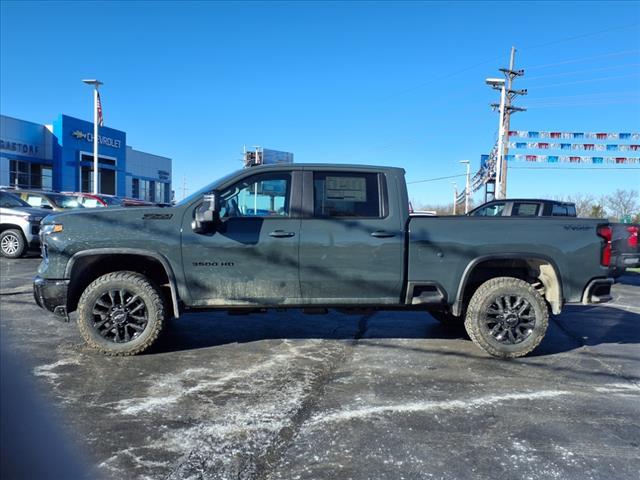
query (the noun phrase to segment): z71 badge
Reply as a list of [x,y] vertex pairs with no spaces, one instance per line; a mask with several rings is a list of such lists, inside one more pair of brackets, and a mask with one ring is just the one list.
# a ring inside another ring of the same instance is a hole
[[148,213],[143,215],[142,219],[145,220],[168,220],[172,218],[174,214],[168,214]]

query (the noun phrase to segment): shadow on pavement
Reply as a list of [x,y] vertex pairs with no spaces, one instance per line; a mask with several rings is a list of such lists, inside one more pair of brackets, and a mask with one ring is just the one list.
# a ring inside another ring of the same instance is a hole
[[640,286],[640,275],[639,273],[627,271],[625,274],[616,279],[616,283],[627,285],[636,286]]
[[[306,315],[297,310],[286,310],[246,315],[230,315],[225,312],[206,312],[190,313],[170,322],[161,338],[150,353],[160,353],[205,348],[234,343],[244,343],[272,339],[326,339],[330,340],[379,339],[456,339],[469,341],[463,326],[444,326],[424,312],[379,312],[372,315],[350,315],[332,311],[326,315]],[[529,356],[542,356],[566,352],[586,346],[593,346],[601,344],[640,344],[640,315],[620,309],[605,307],[568,306],[560,317],[551,317],[547,334],[541,345]]]

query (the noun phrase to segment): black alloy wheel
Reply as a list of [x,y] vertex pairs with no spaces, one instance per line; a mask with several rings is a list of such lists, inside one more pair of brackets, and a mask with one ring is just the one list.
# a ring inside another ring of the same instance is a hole
[[148,313],[146,305],[140,296],[125,289],[110,289],[95,301],[92,311],[94,321],[93,326],[102,337],[116,343],[128,342],[139,336],[146,329],[148,322]]
[[492,337],[497,341],[504,344],[512,345],[520,343],[527,339],[532,333],[535,327],[536,319],[535,311],[529,301],[522,296],[506,294],[496,297],[487,310],[485,317],[481,325],[482,332]]

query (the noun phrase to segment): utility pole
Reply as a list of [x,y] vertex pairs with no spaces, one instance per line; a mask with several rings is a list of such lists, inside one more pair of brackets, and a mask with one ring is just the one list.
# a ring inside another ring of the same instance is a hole
[[500,71],[504,73],[506,80],[506,96],[504,100],[503,112],[500,113],[503,117],[501,134],[502,138],[502,142],[499,146],[500,151],[498,156],[500,176],[499,183],[499,188],[496,192],[497,198],[502,199],[506,198],[507,186],[507,158],[509,147],[510,116],[512,112],[525,111],[527,110],[524,108],[512,106],[513,99],[519,95],[526,95],[528,90],[513,90],[513,82],[516,77],[524,75],[524,69],[515,70],[515,55],[516,49],[512,45],[510,56],[509,69],[501,68]]
[[457,185],[456,182],[452,182],[453,188],[454,188],[453,205],[453,215],[456,215],[456,206],[458,193],[457,189]]
[[465,214],[469,213],[470,193],[470,161],[468,160],[463,160],[459,162],[466,165],[466,177],[465,198]]
[[186,198],[186,192],[188,191],[186,185],[186,177],[187,176],[183,175],[182,196],[182,199]]

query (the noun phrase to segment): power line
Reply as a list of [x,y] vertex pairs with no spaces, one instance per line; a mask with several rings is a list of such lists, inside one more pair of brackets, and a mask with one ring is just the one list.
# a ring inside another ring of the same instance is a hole
[[429,182],[454,178],[461,177],[466,177],[466,174],[457,174],[459,175],[455,175],[440,177],[433,178],[421,180],[406,182],[408,184],[413,184]]
[[624,99],[612,100],[608,100],[597,102],[590,102],[568,103],[557,103],[543,104],[528,106],[529,109],[555,108],[572,107],[595,106],[613,105],[628,104],[634,104],[640,102],[640,97],[634,97],[636,98]]
[[631,74],[618,76],[602,77],[594,79],[590,79],[568,82],[538,86],[534,86],[533,88],[538,89],[552,88],[560,86],[565,86],[578,84],[591,83],[602,81],[613,80],[625,78],[637,77],[640,76],[640,72]]
[[629,64],[622,64],[606,67],[594,69],[573,71],[554,74],[543,75],[531,77],[528,77],[528,80],[535,80],[547,78],[552,78],[557,77],[568,76],[576,74],[591,73],[601,71],[613,70],[614,69],[626,67],[633,67],[640,66],[640,63],[633,63]]
[[638,94],[639,90],[635,90],[617,91],[603,92],[599,92],[583,94],[571,95],[562,95],[542,97],[529,97],[528,103],[543,100],[549,100],[569,98],[595,97],[617,96],[621,95],[634,94]]
[[566,42],[578,39],[610,32],[615,31],[631,28],[640,25],[638,22],[634,22],[634,23],[591,32],[588,32],[570,37],[567,37],[553,41],[542,44],[535,45],[522,47],[521,50],[529,50],[557,44]]
[[615,52],[593,56],[576,58],[558,62],[547,64],[528,66],[527,69],[528,71],[532,70],[545,68],[552,67],[574,63],[579,63],[585,61],[597,59],[623,55],[633,53],[637,54],[640,53],[640,50],[636,49],[632,50],[627,50]]

